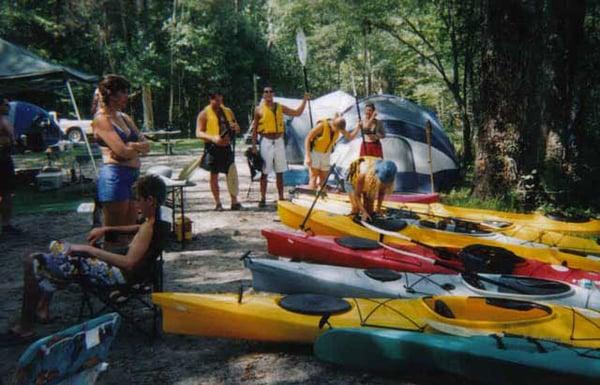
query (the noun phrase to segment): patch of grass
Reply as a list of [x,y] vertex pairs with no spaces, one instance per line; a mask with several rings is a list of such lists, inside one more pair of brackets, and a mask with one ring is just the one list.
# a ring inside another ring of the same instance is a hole
[[516,198],[513,194],[503,197],[483,200],[470,195],[470,188],[466,187],[460,187],[449,191],[451,192],[442,194],[442,202],[449,205],[472,208],[496,210],[499,211],[509,211],[516,212],[520,211],[520,206]]

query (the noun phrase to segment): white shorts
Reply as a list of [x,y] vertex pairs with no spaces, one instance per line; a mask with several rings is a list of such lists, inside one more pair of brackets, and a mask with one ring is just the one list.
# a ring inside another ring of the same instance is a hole
[[312,169],[317,169],[323,171],[328,171],[330,167],[330,157],[331,153],[325,153],[313,151],[311,151]]
[[270,139],[263,137],[260,142],[260,154],[264,162],[263,170],[262,171],[264,175],[268,175],[274,171],[276,173],[282,173],[287,170],[287,162],[285,149],[284,138],[282,137],[278,139]]

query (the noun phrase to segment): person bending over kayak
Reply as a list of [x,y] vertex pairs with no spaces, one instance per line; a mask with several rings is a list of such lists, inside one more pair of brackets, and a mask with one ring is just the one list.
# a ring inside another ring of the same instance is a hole
[[337,115],[332,119],[323,119],[310,131],[305,140],[305,164],[310,170],[309,188],[314,189],[321,185],[327,177],[330,166],[330,156],[337,141],[341,133],[346,139],[350,140],[350,134],[346,130],[346,121],[341,116]]
[[[381,212],[381,206],[385,196],[393,191],[394,184],[397,168],[394,162],[373,157],[361,157],[350,164],[344,185],[347,192],[348,192],[352,207],[352,215],[360,214],[363,220],[370,220],[373,214]],[[377,205],[374,211],[374,202],[377,198]]]
[[168,238],[169,228],[168,223],[160,221],[158,215],[160,208],[166,197],[166,188],[164,183],[157,175],[147,175],[138,179],[135,186],[136,202],[145,221],[140,225],[95,228],[89,233],[88,240],[92,245],[100,238],[111,232],[121,232],[136,233],[124,255],[113,253],[88,245],[74,244],[62,253],[58,250],[53,253],[34,253],[24,258],[24,291],[20,319],[8,332],[0,335],[0,345],[11,345],[32,340],[35,336],[33,329],[33,322],[49,323],[49,305],[53,292],[57,290],[56,284],[74,282],[83,279],[98,287],[107,287],[135,282],[141,282],[151,277],[153,260],[163,249]]

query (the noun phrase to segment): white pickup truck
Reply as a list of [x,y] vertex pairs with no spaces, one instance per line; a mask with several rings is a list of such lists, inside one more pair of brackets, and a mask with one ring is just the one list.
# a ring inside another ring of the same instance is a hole
[[92,131],[91,120],[83,120],[63,119],[59,119],[57,112],[53,111],[49,112],[49,114],[54,120],[60,128],[62,132],[70,141],[75,142],[79,142],[84,140],[83,135],[84,131],[88,137],[92,135]]

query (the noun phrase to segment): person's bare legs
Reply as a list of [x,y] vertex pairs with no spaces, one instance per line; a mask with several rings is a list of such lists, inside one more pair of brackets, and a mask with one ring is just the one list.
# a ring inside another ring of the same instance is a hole
[[33,334],[33,324],[36,311],[39,311],[39,315],[43,317],[48,317],[48,310],[49,300],[46,299],[44,308],[37,309],[40,302],[40,291],[33,270],[33,261],[36,254],[31,254],[23,259],[23,279],[24,284],[22,305],[20,317],[18,323],[11,328],[11,331],[20,336],[28,336]]
[[319,170],[319,182],[318,187],[322,186],[323,184],[324,182],[325,184],[329,173],[329,170]]
[[261,202],[266,202],[267,182],[267,177],[269,176],[264,173],[262,173],[260,180],[260,188]]
[[219,185],[218,178],[219,174],[217,173],[212,173],[211,171],[210,178],[210,187],[215,203],[216,207],[220,207],[221,206]]
[[276,183],[278,194],[278,199],[280,200],[284,200],[284,192],[283,177],[283,173],[276,173]]
[[310,168],[309,171],[309,182],[308,187],[313,190],[317,188],[318,179],[320,171],[318,169]]

